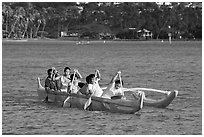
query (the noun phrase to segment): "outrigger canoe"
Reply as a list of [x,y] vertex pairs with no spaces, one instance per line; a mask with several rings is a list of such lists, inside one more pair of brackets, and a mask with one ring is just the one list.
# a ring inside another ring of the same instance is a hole
[[148,106],[152,107],[163,108],[167,107],[177,96],[178,95],[178,91],[174,90],[175,91],[166,91],[154,89],[148,88],[124,88],[124,92],[131,92],[135,93],[133,94],[135,98],[135,99],[139,99],[139,97],[138,93],[142,94],[140,93],[144,92],[145,93],[144,95],[147,93],[145,92],[157,92],[167,95],[164,98],[160,99],[154,99],[148,98],[144,96],[144,102],[144,106]]
[[[88,110],[95,111],[106,111],[114,113],[120,113],[133,114],[137,112],[142,109],[143,105],[144,94],[141,94],[141,95],[138,100],[129,100],[117,99],[115,100],[92,96],[92,102]],[[55,102],[58,104],[63,104],[65,100],[65,107],[66,106],[74,108],[84,109],[84,105],[87,101],[90,98],[84,95],[76,94],[73,93],[69,94],[65,92],[61,92],[55,91],[54,92],[50,91],[51,92],[46,93],[45,88],[41,85],[40,80],[40,78],[37,78],[37,90],[38,96],[41,101],[46,99],[45,98],[48,96],[48,102]],[[67,101],[67,97],[69,96],[69,98]]]

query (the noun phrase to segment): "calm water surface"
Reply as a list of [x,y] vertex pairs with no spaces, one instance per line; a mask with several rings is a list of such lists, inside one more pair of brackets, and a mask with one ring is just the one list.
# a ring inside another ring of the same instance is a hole
[[[93,42],[89,45],[76,45],[75,42],[55,41],[41,41],[19,42],[2,42],[2,134],[27,134],[31,135],[36,134],[50,134],[54,135],[67,134],[76,135],[80,134],[85,135],[93,134],[110,135],[114,134],[117,135],[161,135],[202,134],[202,42],[173,42],[171,46],[166,42],[97,42]],[[167,90],[179,90],[179,95],[166,109],[161,109],[148,107],[144,107],[141,112],[135,115],[125,114],[117,114],[105,112],[94,112],[86,111],[70,108],[64,108],[58,107],[51,103],[47,104],[43,103],[38,100],[36,91],[37,85],[36,79],[38,76],[44,80],[46,76],[46,70],[53,66],[62,73],[65,66],[78,69],[84,77],[98,69],[100,70],[102,76],[101,83],[103,85],[107,84],[118,69],[122,71],[122,78],[125,83],[124,87],[143,87]]]

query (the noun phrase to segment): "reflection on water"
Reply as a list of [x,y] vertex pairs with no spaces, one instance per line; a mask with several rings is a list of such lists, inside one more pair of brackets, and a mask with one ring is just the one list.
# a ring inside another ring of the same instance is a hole
[[[103,43],[97,42],[93,42],[89,45],[77,45],[73,42],[58,42],[27,42],[22,44],[8,43],[3,42],[2,51],[2,130],[2,134],[19,134],[26,135],[41,134],[45,135],[49,134],[56,135],[64,134],[69,135],[86,135],[90,134],[111,135],[161,135],[202,134],[202,113],[201,109],[202,105],[202,97],[201,93],[202,89],[201,79],[202,70],[201,55],[202,57],[201,42],[174,42],[171,47],[164,44],[166,43],[154,42],[109,42]],[[38,75],[44,80],[46,76],[46,70],[53,66],[62,73],[65,66],[78,69],[84,77],[90,73],[93,73],[95,69],[99,69],[102,75],[101,84],[104,85],[108,83],[117,70],[121,70],[123,79],[126,87],[145,87],[168,90],[180,90],[178,97],[165,109],[145,107],[136,115],[123,114],[104,112],[95,112],[79,110],[74,108],[62,108],[50,103],[46,104],[37,100],[37,91],[36,93],[37,84],[36,79]]]

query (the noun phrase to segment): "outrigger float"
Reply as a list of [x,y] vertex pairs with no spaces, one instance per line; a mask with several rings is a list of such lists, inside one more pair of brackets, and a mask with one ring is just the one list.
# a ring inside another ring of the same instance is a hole
[[[137,112],[142,109],[143,105],[144,94],[142,93],[138,100],[131,100],[115,99],[115,100],[92,96],[92,102],[88,110],[95,111],[106,111],[114,113],[120,113],[133,114]],[[42,101],[48,96],[48,102],[54,102],[60,104],[64,104],[64,106],[66,106],[74,108],[84,109],[84,106],[87,101],[90,98],[84,95],[75,94],[73,93],[69,94],[65,92],[59,92],[57,91],[51,92],[46,93],[45,88],[41,85],[40,80],[40,78],[37,78],[38,83],[37,86],[37,91],[39,99]],[[66,98],[70,97],[69,98],[69,99]]]
[[146,95],[147,92],[154,92],[161,93],[165,95],[165,97],[161,99],[154,99],[148,98],[144,96],[144,106],[154,107],[159,108],[164,108],[168,106],[168,105],[172,103],[173,100],[177,97],[178,93],[179,92],[175,90],[173,91],[166,91],[154,89],[146,88],[124,88],[123,91],[126,92],[131,92],[135,94],[133,94],[135,98],[135,99],[139,99],[139,94],[144,93],[146,93],[143,95]]

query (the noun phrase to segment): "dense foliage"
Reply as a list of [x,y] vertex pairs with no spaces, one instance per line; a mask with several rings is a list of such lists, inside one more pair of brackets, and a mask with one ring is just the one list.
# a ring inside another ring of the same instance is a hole
[[152,32],[154,39],[162,38],[163,39],[168,38],[168,34],[171,33],[173,38],[177,39],[180,38],[191,38],[202,39],[202,2],[193,2],[171,3],[167,5],[166,3],[142,2],[91,2],[85,3],[63,2],[2,2],[2,25],[4,37],[13,38],[28,38],[45,37],[56,38],[60,37],[62,31],[80,34],[79,36],[86,36],[92,38],[99,38],[99,33],[110,34],[122,39],[137,39],[138,37],[136,34],[138,30],[146,29]]

